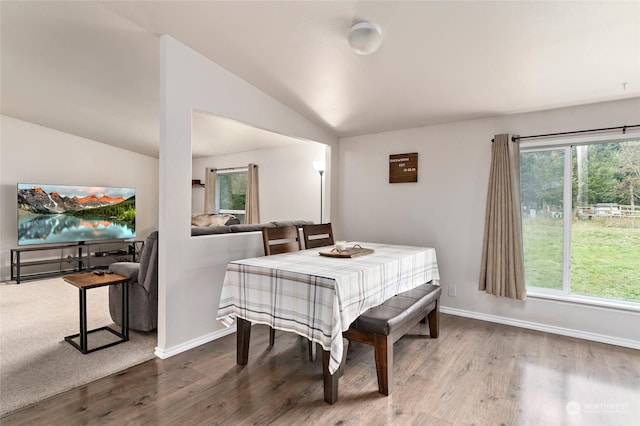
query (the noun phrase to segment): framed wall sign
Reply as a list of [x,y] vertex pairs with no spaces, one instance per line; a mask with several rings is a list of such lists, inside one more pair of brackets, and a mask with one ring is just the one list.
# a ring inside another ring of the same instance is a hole
[[406,154],[394,154],[389,156],[389,183],[393,183],[418,182],[418,153],[408,153]]

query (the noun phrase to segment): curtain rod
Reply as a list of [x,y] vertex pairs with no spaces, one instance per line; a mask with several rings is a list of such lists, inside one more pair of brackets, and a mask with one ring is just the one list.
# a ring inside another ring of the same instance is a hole
[[215,172],[222,171],[235,170],[248,169],[247,165],[242,167],[238,167],[220,168],[209,168],[210,171],[217,171]]
[[[593,129],[573,131],[562,132],[545,134],[514,137],[511,138],[512,142],[514,142],[519,139],[541,138],[548,137],[565,135],[587,133],[603,132],[605,131],[622,130],[622,134],[626,134],[626,130],[632,128],[640,127],[640,125],[624,125],[626,126],[621,126],[605,128]],[[494,142],[494,138],[490,141]]]

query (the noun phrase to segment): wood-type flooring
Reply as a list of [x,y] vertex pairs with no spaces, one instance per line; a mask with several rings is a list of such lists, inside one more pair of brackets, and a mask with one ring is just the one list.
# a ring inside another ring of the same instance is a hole
[[640,418],[640,351],[449,315],[442,314],[439,339],[429,339],[428,325],[419,324],[395,344],[393,393],[388,397],[378,394],[372,346],[355,343],[350,344],[344,377],[340,379],[339,400],[334,406],[323,402],[321,361],[308,361],[306,340],[291,333],[278,332],[274,348],[268,349],[268,327],[257,325],[252,328],[249,364],[244,367],[236,366],[235,333],[165,360],[156,359],[10,414],[0,419],[2,425],[257,425],[630,425],[637,425]]

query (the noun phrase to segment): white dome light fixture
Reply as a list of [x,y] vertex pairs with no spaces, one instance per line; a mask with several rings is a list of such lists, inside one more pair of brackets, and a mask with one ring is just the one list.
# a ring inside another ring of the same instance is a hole
[[380,46],[382,42],[382,32],[379,26],[374,23],[367,21],[359,22],[353,25],[350,31],[348,38],[349,44],[356,53],[362,55],[368,55],[374,53]]

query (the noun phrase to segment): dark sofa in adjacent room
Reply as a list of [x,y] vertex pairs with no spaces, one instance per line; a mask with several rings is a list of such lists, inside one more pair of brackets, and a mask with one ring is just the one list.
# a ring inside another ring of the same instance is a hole
[[[294,225],[300,227],[306,224],[313,224],[313,221],[297,220],[279,221],[275,221],[257,224],[240,224],[237,218],[231,215],[194,215],[192,218],[191,236],[211,235],[231,233],[248,232],[260,231],[265,227],[272,227]],[[207,226],[201,224],[212,224]],[[224,224],[219,223],[224,222]]]

